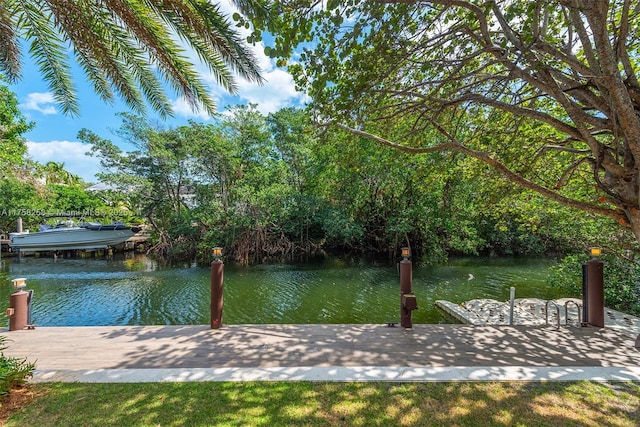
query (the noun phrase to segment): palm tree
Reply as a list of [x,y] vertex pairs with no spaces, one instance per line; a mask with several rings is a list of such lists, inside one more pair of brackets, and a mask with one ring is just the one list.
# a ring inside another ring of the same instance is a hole
[[76,175],[66,170],[64,163],[59,163],[52,161],[50,161],[40,168],[44,176],[46,184],[62,184],[66,185],[78,183],[80,178]]
[[[0,0],[0,71],[13,83],[21,78],[22,54],[21,41],[29,42],[29,52],[65,114],[79,115],[79,107],[71,77],[68,51],[72,52],[97,94],[106,102],[113,102],[116,93],[136,112],[145,112],[145,101],[163,117],[173,114],[162,84],[164,80],[195,109],[203,107],[209,113],[215,112],[215,103],[188,58],[182,43],[193,50],[214,75],[217,83],[232,94],[237,90],[234,73],[248,80],[261,83],[262,79],[254,57],[219,8],[206,0]],[[232,0],[246,9],[246,1]]]

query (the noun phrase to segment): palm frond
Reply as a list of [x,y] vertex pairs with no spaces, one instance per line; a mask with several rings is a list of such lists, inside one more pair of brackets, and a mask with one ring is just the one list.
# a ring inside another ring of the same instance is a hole
[[202,77],[179,42],[183,42],[194,51],[215,77],[217,84],[233,93],[237,90],[234,73],[250,81],[263,82],[256,59],[217,6],[212,5],[206,0],[88,0],[80,1],[58,0],[5,0],[0,3],[0,68],[9,79],[19,79],[21,62],[19,40],[24,37],[30,44],[30,53],[65,114],[78,115],[78,104],[70,73],[69,58],[72,53],[100,98],[107,103],[113,102],[116,94],[137,112],[144,112],[147,103],[163,116],[171,115],[171,107],[163,87],[163,81],[167,83],[196,110],[202,106],[211,114],[215,114],[215,104]]
[[17,25],[13,18],[17,15],[14,2],[4,1],[0,3],[0,69],[10,82],[14,82],[20,78],[21,74],[21,63],[20,61],[21,53],[18,35],[16,29]]
[[240,37],[233,28],[227,17],[220,11],[219,7],[205,0],[190,0],[189,2],[175,1],[169,3],[176,5],[174,23],[176,31],[190,43],[195,48],[203,62],[212,67],[212,71],[216,72],[216,67],[220,60],[225,64],[229,66],[242,77],[249,81],[261,83],[263,80],[256,64],[257,60]]
[[215,103],[208,93],[205,86],[196,72],[193,65],[188,59],[184,51],[177,43],[170,32],[168,27],[164,26],[160,16],[150,9],[134,1],[112,0],[105,0],[112,12],[127,30],[132,38],[143,47],[151,63],[156,66],[160,74],[180,96],[184,97],[195,110],[201,103],[210,113],[215,111]]
[[48,8],[32,2],[27,2],[21,12],[19,27],[25,29],[25,37],[31,41],[29,52],[40,70],[44,79],[49,85],[53,92],[54,98],[65,114],[78,115],[79,111],[75,88],[72,81],[70,68],[67,56],[67,47],[55,28],[55,20]]

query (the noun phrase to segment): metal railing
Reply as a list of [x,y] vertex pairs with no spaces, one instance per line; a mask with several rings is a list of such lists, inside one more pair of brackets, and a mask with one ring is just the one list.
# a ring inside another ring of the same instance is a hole
[[557,324],[556,328],[559,329],[560,327],[560,307],[554,301],[550,300],[547,300],[545,306],[545,318],[547,326],[549,323],[549,304],[554,304],[552,305],[556,308],[557,314]]
[[582,309],[579,304],[575,301],[569,300],[570,301],[566,301],[564,306],[565,308],[565,325],[569,326],[569,305],[572,304],[576,307],[578,320],[577,325],[578,323],[578,327],[582,327],[582,322],[581,315]]

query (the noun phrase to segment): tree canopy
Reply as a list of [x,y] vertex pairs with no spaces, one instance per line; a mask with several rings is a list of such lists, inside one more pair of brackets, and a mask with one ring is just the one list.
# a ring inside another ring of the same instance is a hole
[[[314,114],[324,124],[372,139],[412,154],[446,150],[462,152],[489,165],[517,184],[570,207],[612,218],[631,229],[640,242],[640,86],[637,75],[640,40],[640,5],[629,0],[547,1],[457,1],[380,0],[368,2],[274,1],[265,4],[271,15],[254,19],[257,38],[263,29],[276,35],[274,45],[266,50],[270,55],[286,59],[299,87],[311,94]],[[302,50],[301,56],[291,56],[294,46]]]
[[4,178],[10,170],[24,164],[27,148],[25,139],[22,135],[33,127],[33,123],[27,122],[24,116],[20,113],[16,96],[5,86],[0,83],[0,145],[2,148],[0,151],[0,177]]
[[262,78],[253,55],[220,8],[206,0],[101,0],[79,1],[57,0],[35,1],[2,0],[0,4],[0,70],[12,83],[22,77],[23,41],[29,44],[29,52],[65,114],[80,114],[68,56],[70,50],[97,94],[106,102],[113,102],[117,93],[135,112],[145,111],[145,101],[162,116],[171,115],[171,106],[162,84],[166,82],[195,109],[203,108],[212,115],[215,111],[215,103],[202,76],[198,74],[184,46],[189,47],[214,76],[216,83],[234,94],[237,89],[233,72],[250,81],[262,82]]

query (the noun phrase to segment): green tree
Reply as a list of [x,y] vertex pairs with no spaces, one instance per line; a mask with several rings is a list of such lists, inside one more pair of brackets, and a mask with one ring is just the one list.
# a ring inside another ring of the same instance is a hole
[[610,218],[629,228],[640,242],[640,131],[637,68],[639,14],[631,2],[585,1],[520,1],[498,2],[462,1],[379,1],[365,2],[297,2],[268,2],[270,17],[254,19],[259,29],[267,29],[276,35],[274,46],[267,49],[267,53],[287,59],[293,46],[303,45],[301,60],[289,66],[299,86],[311,94],[316,115],[325,123],[413,154],[447,150],[458,151],[490,165],[513,182],[565,206]]
[[184,251],[192,254],[196,231],[190,227],[190,208],[188,199],[193,183],[190,171],[190,142],[185,139],[180,129],[163,130],[152,127],[141,117],[129,114],[122,114],[123,122],[118,132],[123,139],[137,147],[136,151],[125,153],[111,141],[101,138],[89,130],[83,129],[79,134],[79,139],[92,145],[90,154],[98,156],[105,172],[98,174],[100,180],[118,190],[127,201],[129,210],[143,217],[153,227],[158,241],[155,249],[158,253],[168,256]]
[[206,84],[196,71],[182,44],[190,48],[214,75],[216,83],[232,93],[237,89],[233,72],[250,81],[262,82],[255,59],[219,7],[206,0],[137,0],[73,1],[64,0],[32,1],[3,0],[0,5],[0,38],[2,42],[2,54],[0,58],[0,69],[11,83],[21,78],[22,58],[21,39],[29,42],[29,51],[64,112],[75,115],[80,113],[69,66],[68,54],[69,48],[97,94],[106,102],[113,102],[115,93],[137,112],[145,111],[145,100],[155,110],[164,115],[171,114],[171,107],[163,87],[164,80],[194,108],[202,108],[213,114],[215,110],[215,102],[208,92]]
[[280,163],[286,170],[282,170],[284,180],[290,189],[289,198],[284,201],[286,208],[286,216],[281,219],[283,230],[291,240],[297,241],[304,248],[311,250],[322,238],[319,225],[318,216],[325,203],[316,192],[317,184],[317,169],[313,167],[314,160],[317,147],[317,139],[313,130],[313,125],[308,115],[304,110],[293,108],[284,108],[276,112],[269,114],[266,121],[275,150]]
[[311,178],[307,172],[309,165],[315,146],[315,136],[312,123],[304,110],[293,108],[285,108],[270,114],[266,119],[266,123],[269,128],[273,142],[278,153],[280,159],[284,161],[290,170],[292,180],[291,184],[301,191],[309,184],[309,179]]
[[64,163],[60,163],[52,161],[48,161],[44,166],[40,167],[37,173],[41,173],[44,177],[46,184],[61,184],[66,185],[75,184],[79,184],[82,180],[79,176],[71,173],[64,168]]
[[28,123],[18,108],[18,102],[14,93],[9,90],[6,86],[0,84],[0,177],[5,177],[16,174],[20,166],[24,167],[26,163],[27,148],[23,134],[27,132],[33,127],[33,123]]
[[473,196],[476,183],[462,173],[459,164],[462,159],[460,155],[431,155],[416,157],[378,144],[374,141],[340,131],[328,131],[323,133],[323,139],[314,155],[313,171],[317,176],[314,187],[317,194],[328,203],[320,218],[329,244],[379,251],[410,245],[416,253],[428,253],[431,261],[444,259],[450,253],[476,254],[482,248],[483,240],[477,233],[478,203]]
[[[100,179],[119,191],[119,196],[105,199],[111,201],[124,200],[130,211],[139,213],[154,227],[158,253],[171,257],[210,256],[210,247],[225,246],[228,256],[242,262],[307,253],[316,249],[351,249],[382,252],[408,244],[428,261],[439,261],[452,254],[524,254],[567,251],[583,245],[619,240],[620,236],[605,231],[613,228],[603,220],[597,222],[587,215],[576,218],[575,212],[530,191],[526,191],[499,177],[495,171],[475,159],[454,151],[436,152],[418,156],[402,152],[338,128],[316,133],[306,112],[302,110],[284,109],[265,117],[254,105],[233,107],[210,123],[193,123],[173,129],[154,128],[141,117],[126,114],[118,135],[135,145],[136,151],[125,153],[111,142],[85,130],[79,138],[91,144],[104,169]],[[532,129],[522,125],[521,138]],[[489,133],[479,138],[479,143],[486,143]]]
[[191,123],[181,129],[182,134],[190,143],[190,152],[194,160],[191,166],[191,170],[200,186],[198,187],[200,204],[209,206],[215,205],[219,214],[214,217],[220,218],[219,212],[228,212],[234,203],[234,195],[233,191],[236,182],[240,177],[240,163],[238,147],[224,136],[218,121],[214,124]]
[[295,189],[290,182],[290,170],[279,154],[264,115],[258,111],[256,105],[243,105],[230,108],[219,124],[223,137],[237,149],[237,158],[236,163],[239,167],[233,191],[234,204],[230,208],[230,214],[233,219],[235,239],[235,250],[238,260],[245,262],[252,258],[264,255],[281,255],[291,251],[292,247],[291,237],[286,235],[283,226],[292,207],[291,202],[295,197]]
[[[19,109],[16,96],[5,85],[0,85],[0,231],[5,234],[15,230],[16,222],[16,217],[41,207],[37,201],[38,197],[31,172],[32,163],[28,161],[26,141],[23,135],[32,128],[33,124],[26,121]],[[24,219],[28,226],[28,218]]]
[[5,176],[0,181],[0,232],[7,234],[16,230],[16,221],[17,217],[22,217],[23,223],[25,229],[37,227],[42,218],[35,214],[39,212],[45,212],[47,206],[44,199],[33,184],[17,178],[14,176]]
[[64,212],[81,214],[85,213],[90,214],[97,211],[105,205],[96,195],[85,191],[80,185],[56,184],[50,184],[46,186],[50,193],[45,199],[47,200],[47,210],[53,213],[64,213]]
[[321,237],[315,235],[314,216],[319,201],[313,196],[305,193],[310,174],[307,171],[313,140],[306,114],[301,110],[285,109],[265,117],[254,105],[232,107],[214,123],[205,125],[193,123],[179,129],[190,143],[191,169],[194,175],[196,199],[193,215],[206,234],[201,245],[203,251],[212,246],[224,244],[242,263],[260,256],[291,254],[295,245],[298,251],[309,251]]

